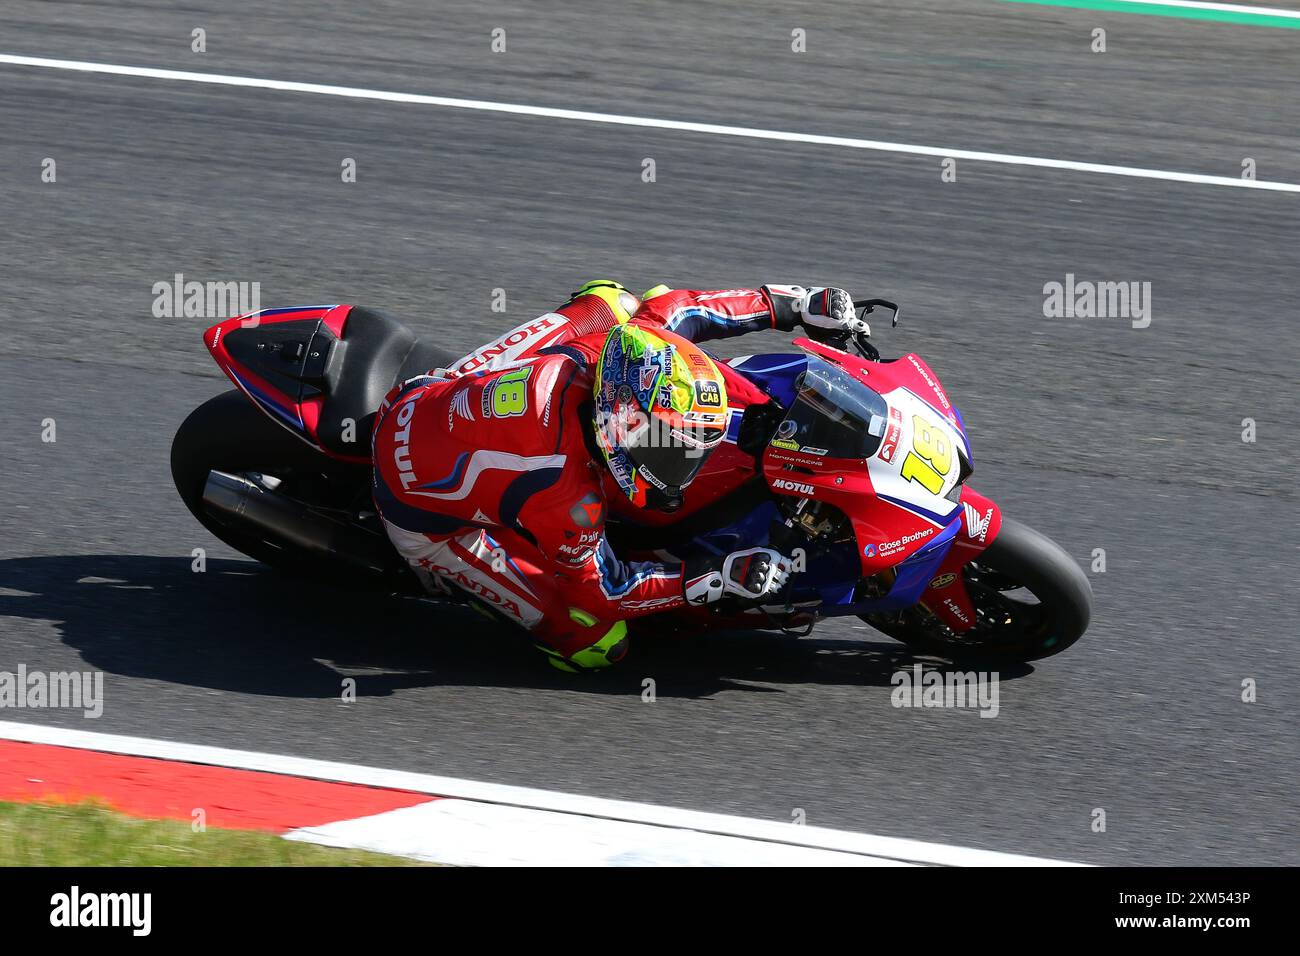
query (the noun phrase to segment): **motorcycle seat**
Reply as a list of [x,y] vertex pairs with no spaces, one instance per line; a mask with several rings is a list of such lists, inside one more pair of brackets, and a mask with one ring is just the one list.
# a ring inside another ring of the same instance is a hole
[[[431,369],[449,365],[456,357],[421,338],[386,312],[354,305],[348,314],[342,337],[334,348],[341,353],[330,360],[330,378],[322,405],[317,433],[319,443],[329,451],[348,456],[367,454],[376,411],[386,394],[394,385]],[[344,442],[344,425],[347,418],[355,422],[354,443]]]

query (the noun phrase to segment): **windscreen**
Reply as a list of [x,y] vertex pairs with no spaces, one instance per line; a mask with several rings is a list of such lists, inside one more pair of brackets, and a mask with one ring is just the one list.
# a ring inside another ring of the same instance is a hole
[[799,382],[795,400],[776,432],[776,442],[797,444],[802,452],[838,458],[868,458],[877,451],[884,433],[888,411],[884,399],[838,367],[810,356],[806,371]]

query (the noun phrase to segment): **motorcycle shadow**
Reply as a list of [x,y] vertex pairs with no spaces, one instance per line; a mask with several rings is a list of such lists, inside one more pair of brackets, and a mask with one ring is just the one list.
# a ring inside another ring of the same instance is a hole
[[[657,696],[704,698],[724,689],[779,694],[778,684],[889,686],[892,674],[923,660],[882,635],[879,640],[796,638],[766,631],[661,636],[642,626],[628,660],[609,671],[591,675],[566,675],[550,669],[519,631],[491,622],[468,607],[315,586],[246,560],[209,559],[200,573],[188,557],[136,555],[78,555],[0,559],[0,617],[47,623],[56,628],[63,643],[79,652],[86,667],[118,676],[248,694],[311,698],[339,698],[344,678],[355,677],[359,695],[387,696],[406,687],[471,686],[555,688],[596,694],[641,694],[652,678]],[[51,666],[33,649],[24,651],[29,667]],[[1018,677],[1033,671],[1026,665],[1001,679]],[[21,640],[30,648],[40,643],[26,634]]]

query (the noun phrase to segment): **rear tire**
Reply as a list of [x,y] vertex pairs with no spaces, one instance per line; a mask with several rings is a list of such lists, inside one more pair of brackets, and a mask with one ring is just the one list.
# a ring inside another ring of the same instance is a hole
[[[917,651],[953,660],[974,660],[996,662],[1024,662],[1055,655],[1074,644],[1086,630],[1091,616],[1092,591],[1089,581],[1077,563],[1051,539],[1018,522],[1006,518],[994,542],[962,571],[977,614],[977,624],[969,631],[957,634],[921,605],[891,614],[864,615],[861,619]],[[1030,601],[1019,596],[1026,591]]]
[[174,437],[171,450],[171,470],[177,490],[190,512],[207,530],[235,550],[278,569],[300,575],[336,577],[347,575],[341,566],[266,535],[255,528],[228,523],[205,507],[202,494],[210,471],[215,470],[236,474],[255,472],[281,477],[288,474],[330,474],[357,482],[363,488],[368,480],[369,467],[337,462],[319,452],[268,417],[237,390],[230,390],[203,403],[186,418]]

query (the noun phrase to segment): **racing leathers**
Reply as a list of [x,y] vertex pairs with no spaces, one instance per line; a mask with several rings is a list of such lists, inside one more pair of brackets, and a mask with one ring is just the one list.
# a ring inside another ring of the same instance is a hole
[[527,630],[556,667],[567,670],[594,669],[617,661],[627,652],[627,620],[733,594],[758,598],[779,588],[787,573],[774,552],[754,548],[711,568],[622,560],[605,537],[607,504],[591,420],[594,364],[610,328],[627,321],[668,330],[697,343],[763,329],[791,330],[797,324],[844,323],[844,303],[794,285],[717,291],[651,290],[640,304],[618,285],[593,283],[563,306],[522,325],[444,369],[436,369],[398,385],[384,398],[373,433],[374,500],[393,544],[430,587],[455,586]]

